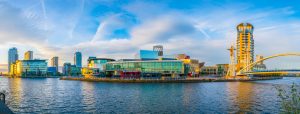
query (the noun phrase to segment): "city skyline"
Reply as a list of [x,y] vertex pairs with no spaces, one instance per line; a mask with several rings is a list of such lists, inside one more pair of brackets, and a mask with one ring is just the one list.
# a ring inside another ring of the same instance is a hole
[[[73,1],[61,1],[60,5],[55,4],[55,1],[49,1],[45,0],[37,1],[26,1],[5,0],[0,2],[0,6],[3,10],[0,13],[1,18],[0,25],[2,45],[0,47],[0,54],[5,56],[0,57],[0,64],[6,68],[7,60],[7,52],[9,48],[14,47],[18,49],[19,58],[23,58],[24,53],[29,50],[33,50],[35,58],[49,59],[54,56],[59,56],[60,67],[65,62],[73,62],[73,54],[77,51],[83,52],[82,64],[85,65],[88,57],[91,56],[104,57],[117,59],[126,58],[133,58],[139,49],[152,49],[152,45],[163,45],[167,54],[185,53],[205,62],[210,65],[220,63],[229,63],[229,54],[226,49],[236,40],[236,25],[242,22],[248,22],[254,25],[255,54],[266,56],[286,52],[296,52],[300,50],[298,44],[300,40],[297,35],[300,31],[299,10],[297,6],[297,1],[285,3],[284,1],[280,1],[269,6],[268,2],[273,2],[268,0],[264,1],[241,2],[239,1],[232,2],[220,1],[193,1],[189,3],[185,3],[166,1],[159,3],[152,1],[124,1],[120,2],[112,1],[87,1],[83,0]],[[143,11],[137,10],[143,7]],[[290,64],[292,60],[286,60]],[[66,10],[61,11],[62,7]]]

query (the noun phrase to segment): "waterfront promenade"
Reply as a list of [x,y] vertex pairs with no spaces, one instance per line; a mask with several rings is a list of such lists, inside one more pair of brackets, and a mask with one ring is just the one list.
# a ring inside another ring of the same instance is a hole
[[163,79],[165,78],[159,79],[161,78],[153,79],[145,79],[139,78],[135,79],[135,78],[130,79],[112,78],[98,78],[94,77],[92,78],[74,77],[63,77],[59,79],[62,80],[68,80],[81,81],[100,82],[106,82],[125,83],[190,83],[209,82],[241,82],[252,81],[263,80],[267,80],[282,79],[282,77],[257,77],[249,79],[227,79],[219,77],[220,78],[209,78],[205,77],[195,78],[171,78]]

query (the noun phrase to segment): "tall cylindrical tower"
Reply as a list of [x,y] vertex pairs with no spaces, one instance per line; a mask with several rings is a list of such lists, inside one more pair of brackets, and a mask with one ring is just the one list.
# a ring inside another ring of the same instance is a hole
[[[237,69],[238,71],[250,64],[254,61],[254,43],[253,34],[254,26],[249,23],[242,23],[237,26],[237,49],[236,47],[237,55]],[[251,69],[247,69],[248,71]]]

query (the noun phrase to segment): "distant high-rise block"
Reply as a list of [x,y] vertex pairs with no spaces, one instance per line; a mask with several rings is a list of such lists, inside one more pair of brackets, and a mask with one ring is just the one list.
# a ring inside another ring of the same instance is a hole
[[71,63],[64,63],[63,66],[63,74],[67,76],[68,75],[70,75],[71,67]]
[[10,72],[11,66],[11,64],[16,62],[18,59],[18,53],[17,48],[13,47],[14,48],[10,48],[8,52],[8,72]]
[[77,67],[82,67],[82,56],[81,52],[75,52],[74,57],[74,63],[76,66]]
[[[256,55],[256,61],[259,61],[263,59],[264,57],[260,55]],[[257,63],[258,64],[264,64],[262,60],[261,62]]]
[[254,43],[253,34],[254,26],[249,23],[242,23],[237,26],[237,50],[236,48],[237,54],[237,70],[240,70],[244,68],[248,65],[252,63],[254,60]]
[[58,72],[59,60],[60,59],[56,56],[52,58],[51,57],[51,62],[50,62],[52,67],[56,67],[56,71]]
[[24,60],[33,60],[33,51],[27,51],[26,53],[25,51]]
[[163,56],[163,46],[161,45],[156,45],[154,46],[153,47],[153,51],[157,51],[158,52],[158,56]]

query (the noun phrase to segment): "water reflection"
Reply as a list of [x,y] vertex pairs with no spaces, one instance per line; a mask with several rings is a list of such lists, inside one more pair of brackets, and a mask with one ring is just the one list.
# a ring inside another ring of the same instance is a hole
[[95,95],[99,95],[94,92],[95,91],[94,88],[95,83],[89,82],[82,82],[81,85],[81,93],[80,95],[82,96],[81,103],[82,103],[84,107],[83,108],[85,112],[90,112],[88,113],[95,112],[96,108],[95,101]]
[[226,86],[229,99],[230,105],[234,105],[235,106],[231,108],[233,108],[239,112],[249,112],[254,101],[253,96],[255,96],[254,91],[254,84],[245,82],[233,82],[231,83],[226,83]]
[[75,81],[66,81],[55,78],[51,79],[37,79],[5,78],[1,77],[0,84],[0,88],[8,91],[9,95],[8,94],[9,107],[16,113],[71,113],[244,113],[242,112],[258,113],[262,112],[267,113],[278,113],[280,109],[280,103],[277,98],[277,93],[273,88],[274,83],[283,85],[291,82],[286,80],[295,80],[300,82],[300,78],[291,78],[284,80],[275,80],[256,82],[228,82],[206,83],[157,83],[153,84],[111,83],[99,83]]
[[11,105],[18,106],[20,103],[21,105],[23,93],[22,83],[22,79],[20,78],[16,78],[7,80],[8,82],[8,99],[12,99],[10,100],[9,101],[9,102]]

